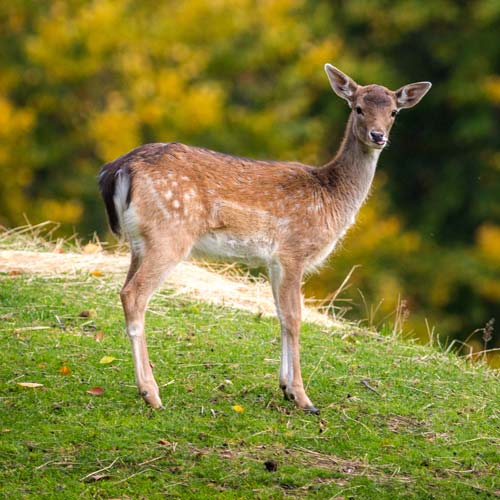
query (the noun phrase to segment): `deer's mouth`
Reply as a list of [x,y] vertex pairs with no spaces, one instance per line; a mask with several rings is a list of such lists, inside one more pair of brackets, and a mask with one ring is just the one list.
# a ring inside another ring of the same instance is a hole
[[385,139],[374,140],[370,138],[368,141],[364,141],[367,145],[368,146],[375,149],[382,149],[386,146],[387,142],[387,140]]

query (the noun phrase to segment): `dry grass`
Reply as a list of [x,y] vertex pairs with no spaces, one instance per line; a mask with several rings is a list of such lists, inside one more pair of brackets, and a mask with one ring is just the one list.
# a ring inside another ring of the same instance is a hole
[[[96,239],[84,245],[75,237],[68,239],[55,239],[51,236],[58,230],[58,224],[47,222],[35,226],[29,225],[14,229],[0,231],[0,271],[9,274],[34,274],[54,277],[73,276],[83,273],[90,273],[96,276],[103,275],[113,275],[118,280],[123,280],[129,264],[129,258],[123,245],[115,247],[113,252],[105,251],[104,247],[110,247]],[[179,263],[164,285],[175,290],[175,294],[203,300],[214,304],[237,308],[268,316],[276,314],[269,282],[263,277],[257,278],[236,271],[233,265],[191,261]],[[334,326],[339,323],[324,312],[328,308],[305,306],[303,312],[304,320],[310,322],[326,326]]]

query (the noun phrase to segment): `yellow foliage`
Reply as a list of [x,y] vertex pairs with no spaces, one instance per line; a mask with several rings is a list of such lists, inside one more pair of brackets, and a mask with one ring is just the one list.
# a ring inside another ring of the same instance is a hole
[[184,98],[182,106],[178,111],[181,119],[184,130],[191,131],[202,130],[214,125],[219,122],[222,116],[223,95],[218,87],[204,84],[189,89]]
[[500,262],[500,226],[488,223],[487,223],[480,226],[476,236],[476,243],[481,254],[486,258],[496,263]]
[[500,368],[500,354],[498,351],[495,351],[487,353],[487,361],[489,366],[493,369],[499,370]]
[[446,274],[442,273],[436,273],[434,280],[433,286],[429,286],[428,293],[432,303],[439,307],[445,306],[449,300],[451,292],[450,285],[451,287],[450,279]]
[[500,104],[500,75],[491,75],[484,80],[483,86],[486,93],[488,97],[492,102],[496,104]]
[[96,114],[90,124],[91,132],[95,140],[100,155],[105,161],[109,161],[139,145],[140,141],[139,127],[140,125],[137,114],[132,111],[125,110],[125,104],[120,95],[116,94],[109,95],[109,104],[107,109],[101,113]]
[[309,80],[314,80],[322,84],[324,83],[324,73],[322,69],[325,63],[331,61],[335,61],[343,46],[342,40],[341,40],[333,36],[332,37],[322,41],[323,42],[311,44],[299,62],[298,68],[301,75]]
[[47,199],[41,201],[37,213],[37,217],[41,220],[51,220],[64,223],[75,224],[80,221],[83,211],[81,203],[75,200],[62,201],[58,200]]
[[18,135],[28,132],[32,127],[34,120],[34,115],[33,111],[25,109],[18,109],[14,108],[10,101],[5,98],[0,96],[0,139],[16,140]]
[[398,304],[398,300],[403,294],[403,289],[396,276],[381,272],[377,280],[377,291],[376,296],[382,298],[380,303],[379,312],[385,315],[393,313],[396,309]]
[[79,27],[81,31],[85,36],[86,43],[92,57],[97,57],[107,49],[112,48],[115,44],[115,38],[110,36],[108,29],[103,29],[103,27],[113,27],[114,30],[119,29],[123,21],[123,13],[126,3],[114,0],[101,0],[97,2],[91,2],[82,9],[78,22]]
[[483,279],[479,284],[479,292],[485,297],[492,301],[500,301],[500,282],[496,280],[492,279]]
[[174,101],[181,99],[185,90],[185,84],[176,68],[163,68],[158,74],[156,78],[157,79],[156,88],[157,93],[160,97]]

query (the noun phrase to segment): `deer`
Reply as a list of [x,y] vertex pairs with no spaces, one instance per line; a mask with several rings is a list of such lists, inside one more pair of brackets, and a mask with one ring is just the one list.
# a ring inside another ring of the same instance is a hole
[[344,236],[368,196],[380,154],[388,143],[390,132],[399,110],[415,106],[431,88],[431,82],[412,83],[393,91],[376,84],[362,86],[331,64],[325,64],[325,70],[333,91],[348,104],[351,110],[340,146],[332,160],[320,167],[295,162],[254,160],[173,142],[145,144],[102,166],[99,175],[99,184],[112,233],[128,239],[131,255],[130,266],[120,295],[133,357],[136,384],[140,395],[152,408],[163,408],[158,387],[149,358],[145,334],[145,315],[149,300],[177,264],[190,256],[232,260],[267,268],[280,327],[281,345],[279,384],[285,399],[293,401],[298,408],[313,414],[320,414],[305,392],[301,371],[299,340],[302,302],[301,287],[304,274],[318,268]]

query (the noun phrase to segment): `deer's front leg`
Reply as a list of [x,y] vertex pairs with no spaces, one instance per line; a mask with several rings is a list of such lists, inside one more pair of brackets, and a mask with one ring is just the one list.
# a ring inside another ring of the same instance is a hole
[[301,317],[301,286],[302,272],[290,265],[289,269],[281,267],[278,278],[276,269],[271,275],[277,310],[280,322],[282,343],[281,350],[280,385],[286,398],[294,401],[298,407],[313,413],[319,413],[310,400],[304,390],[300,364],[300,345],[299,341]]

